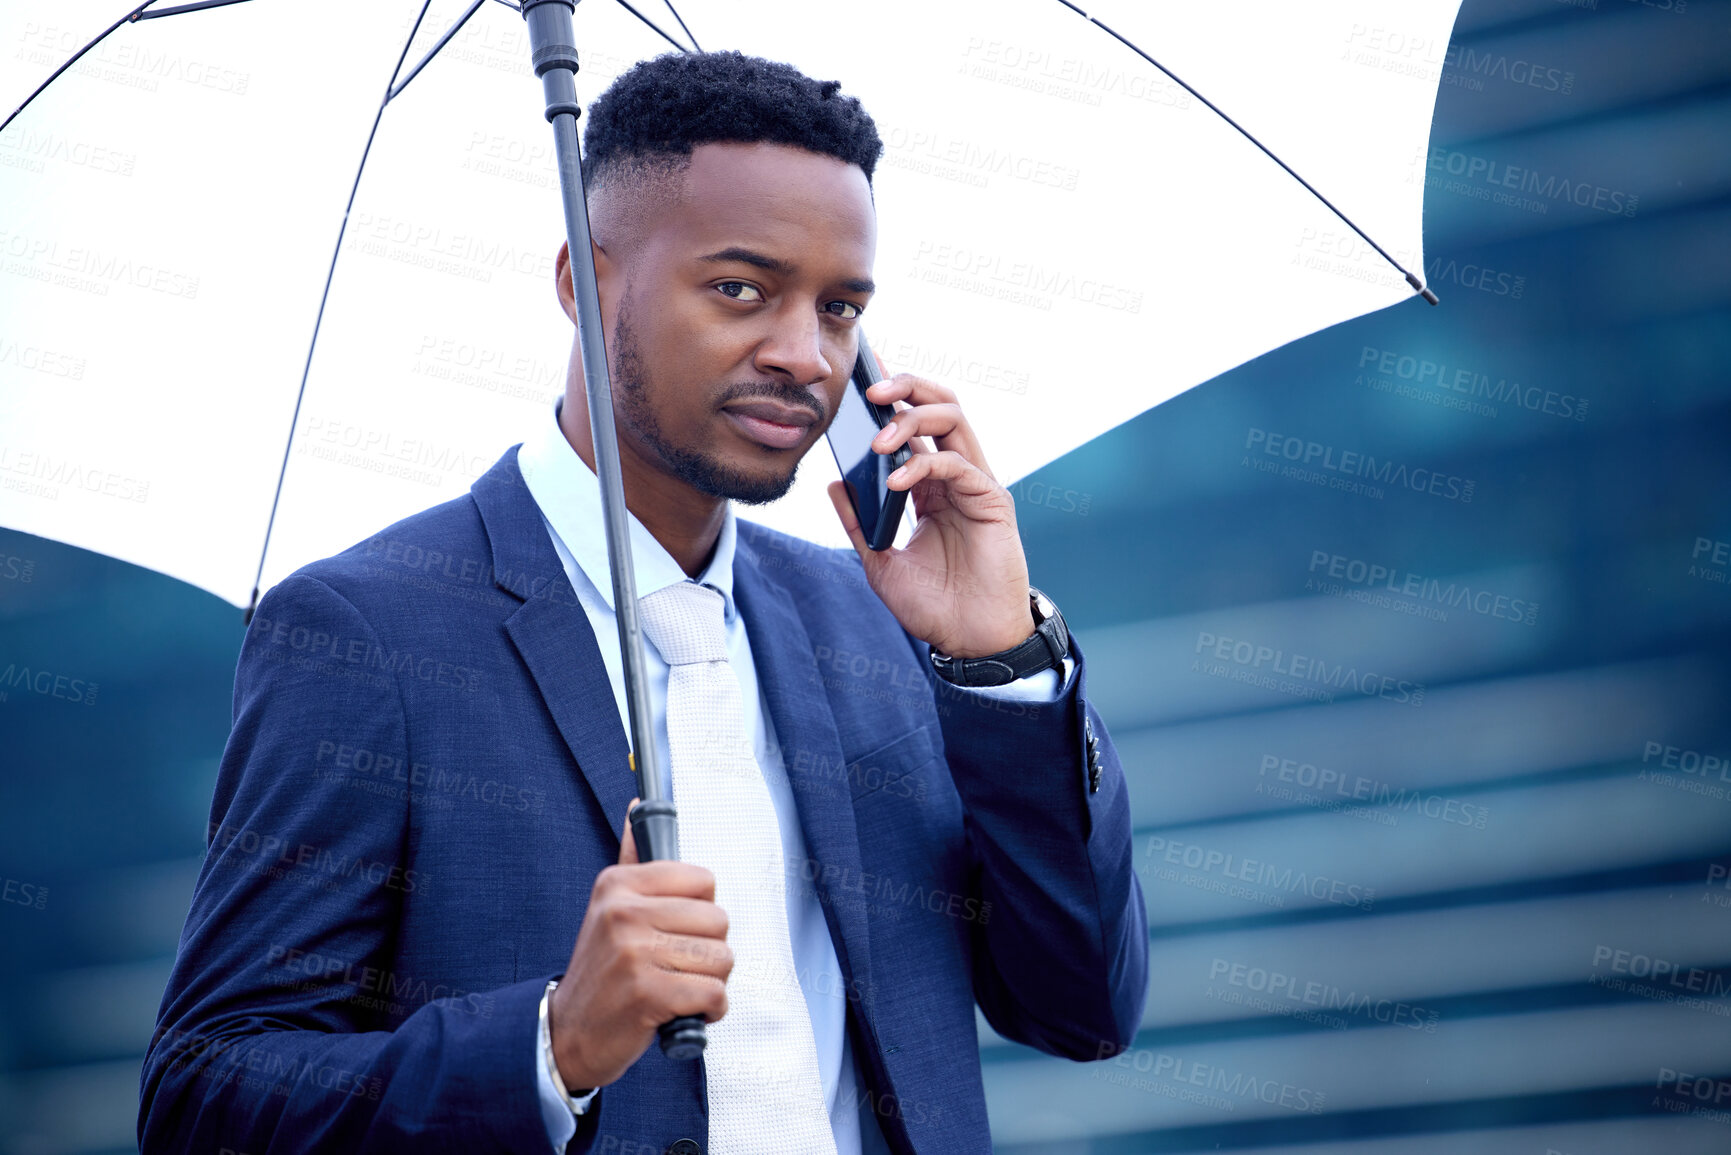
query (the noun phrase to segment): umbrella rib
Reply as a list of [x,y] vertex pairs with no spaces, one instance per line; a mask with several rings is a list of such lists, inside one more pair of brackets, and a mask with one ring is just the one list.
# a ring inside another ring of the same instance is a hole
[[1091,16],[1069,0],[1057,1],[1098,27],[1130,49],[1188,92],[1242,135],[1284,170],[1358,235],[1402,275],[1410,286],[1432,305],[1440,303],[1436,294],[1411,272],[1404,267],[1326,197],[1277,155],[1223,110],[1137,45],[1102,21]]
[[682,52],[688,53],[692,51],[657,25],[635,7],[627,0],[617,0],[620,4],[646,25]]
[[0,132],[4,130],[40,94],[87,53],[124,24],[135,21],[154,0],[146,1],[129,11],[76,52],[39,85],[31,94],[0,123]]
[[699,54],[703,51],[671,0],[663,0],[666,5],[672,13],[694,48]]
[[441,37],[400,82],[393,85],[385,98],[386,104],[397,97],[433,58],[467,22],[486,0],[472,0],[470,6],[446,31]]
[[187,3],[171,7],[143,12],[136,16],[134,20],[148,20],[193,11],[229,5],[247,0],[197,0],[197,2]]
[[259,601],[262,575],[292,449],[294,436],[321,325],[348,221],[373,141],[404,61],[432,1],[423,0],[423,5],[404,44],[378,108],[357,168],[337,236],[315,320],[291,419],[290,432],[279,473],[250,601],[242,623],[249,626]]

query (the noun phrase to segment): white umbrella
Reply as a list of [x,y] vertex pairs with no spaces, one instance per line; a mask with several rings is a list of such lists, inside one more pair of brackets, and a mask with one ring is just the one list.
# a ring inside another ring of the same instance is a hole
[[[306,358],[334,241],[381,98],[422,4],[255,0],[124,25],[58,78],[0,136],[0,524],[103,552],[186,580],[243,607],[250,602],[281,475],[261,587],[418,509],[457,496],[532,426],[562,389],[572,333],[553,296],[552,259],[563,234],[552,148],[520,15],[497,0],[481,6],[377,120],[309,368]],[[875,182],[881,237],[867,332],[887,363],[954,384],[1002,480],[1009,483],[1167,398],[1295,338],[1414,295],[1402,277],[1331,210],[1199,100],[1062,0],[876,3],[840,25],[833,8],[785,0],[684,0],[679,11],[703,45],[783,59],[862,98],[888,145]],[[1408,269],[1422,269],[1422,180],[1438,71],[1427,45],[1445,44],[1459,0],[1413,0],[1394,14],[1373,0],[1186,6],[1103,0],[1089,11],[1228,112]],[[10,109],[118,15],[111,0],[58,0],[0,11],[0,109]],[[590,0],[575,13],[584,104],[630,64],[670,46],[619,4]],[[833,467],[821,450],[786,499],[751,516],[825,543],[846,545],[823,489]],[[434,2],[406,54],[405,74],[470,5]],[[644,10],[678,36],[663,9]]]

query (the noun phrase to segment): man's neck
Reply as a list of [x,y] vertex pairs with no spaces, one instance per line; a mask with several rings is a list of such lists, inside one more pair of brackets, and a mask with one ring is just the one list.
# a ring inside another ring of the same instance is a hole
[[[682,481],[659,470],[622,444],[620,458],[622,481],[628,509],[671,556],[689,578],[702,573],[713,557],[727,513],[726,499],[699,493]],[[593,474],[597,471],[587,422],[575,423],[562,404],[559,423],[567,442]]]

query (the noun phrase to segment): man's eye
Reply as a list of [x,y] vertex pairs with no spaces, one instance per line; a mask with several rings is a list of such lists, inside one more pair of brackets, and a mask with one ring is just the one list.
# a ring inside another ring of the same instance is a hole
[[863,307],[851,302],[837,300],[826,303],[824,307],[825,311],[846,319],[856,319],[863,314]]
[[745,282],[737,281],[727,281],[720,283],[716,286],[719,291],[733,299],[751,302],[761,301],[763,297],[759,289],[755,286]]

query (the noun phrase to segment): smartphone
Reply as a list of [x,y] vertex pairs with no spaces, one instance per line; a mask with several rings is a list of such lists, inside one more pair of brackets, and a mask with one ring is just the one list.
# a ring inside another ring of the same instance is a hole
[[908,491],[889,489],[887,476],[913,455],[906,443],[890,454],[878,453],[870,443],[894,415],[894,408],[868,401],[864,390],[883,378],[862,331],[859,335],[859,350],[851,378],[834,418],[825,432],[867,543],[874,550],[884,550],[892,545],[904,511]]

